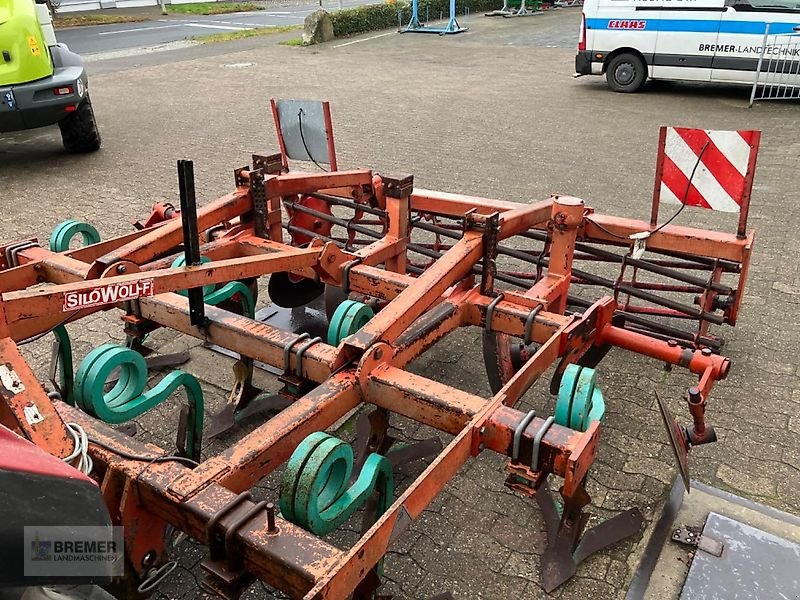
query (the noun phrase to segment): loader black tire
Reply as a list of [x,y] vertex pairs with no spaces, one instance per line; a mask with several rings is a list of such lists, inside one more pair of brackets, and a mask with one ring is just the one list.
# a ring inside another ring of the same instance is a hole
[[96,122],[90,98],[87,94],[85,101],[79,105],[77,109],[66,116],[59,123],[63,144],[66,150],[71,153],[85,153],[97,151],[101,145],[101,137]]

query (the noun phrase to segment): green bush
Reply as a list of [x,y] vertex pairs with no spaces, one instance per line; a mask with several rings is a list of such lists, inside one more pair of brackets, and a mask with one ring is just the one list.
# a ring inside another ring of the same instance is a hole
[[[363,6],[336,11],[331,13],[334,35],[340,37],[364,32],[399,27],[398,13],[400,13],[403,27],[409,22],[411,15],[411,2],[404,1],[391,4],[387,3]],[[449,14],[449,0],[419,0],[419,17],[423,22],[428,14],[431,20],[437,20],[441,14],[446,19]],[[457,15],[463,15],[466,8],[471,12],[489,11],[499,9],[502,5],[502,0],[456,0]]]

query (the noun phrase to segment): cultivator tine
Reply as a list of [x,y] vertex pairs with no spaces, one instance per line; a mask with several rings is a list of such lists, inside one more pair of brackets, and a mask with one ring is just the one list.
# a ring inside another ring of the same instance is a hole
[[210,440],[237,427],[247,418],[259,412],[265,412],[276,404],[270,402],[268,407],[263,401],[256,402],[256,406],[251,406],[260,396],[257,389],[252,386],[252,378],[253,360],[248,358],[242,358],[233,364],[234,378],[234,384],[228,396],[226,404],[221,411],[211,416],[207,434]]
[[243,401],[238,404],[227,403],[221,411],[212,416],[208,429],[208,438],[213,439],[223,434],[233,432],[260,415],[276,414],[289,406],[294,402],[294,398],[278,393],[274,394],[260,393],[248,400],[249,393],[245,395]]
[[513,358],[514,348],[511,346],[517,342],[512,342],[508,335],[484,331],[482,337],[482,350],[485,367],[490,387],[493,393],[497,393],[516,371],[519,365],[515,365]]
[[562,523],[555,540],[550,542],[541,559],[541,576],[543,589],[547,592],[551,592],[573,577],[578,569],[573,556],[573,546],[577,535],[578,523],[566,527]]
[[237,424],[234,415],[236,408],[235,404],[228,402],[221,410],[210,417],[210,422],[207,428],[207,439],[214,439],[234,428]]
[[641,512],[637,507],[633,507],[593,527],[584,533],[573,555],[576,565],[592,554],[636,534],[641,531],[641,527],[644,522],[644,518]]
[[549,486],[547,479],[544,479],[535,494],[535,498],[540,508],[546,528],[548,539],[555,539],[557,535],[560,518],[558,510],[551,492]]
[[368,456],[372,453],[385,455],[396,439],[388,435],[389,419],[387,411],[380,409],[376,409],[367,414],[361,412],[356,422],[356,439],[354,443],[354,465],[351,477],[351,482],[357,478]]
[[404,445],[389,451],[386,456],[395,468],[413,462],[436,455],[442,450],[443,446],[439,438],[434,437],[429,439]]
[[656,390],[655,395],[663,423],[666,430],[669,443],[676,461],[676,464],[688,494],[690,491],[690,478],[688,468],[688,458],[689,448],[688,438],[685,428],[681,427],[669,409]]

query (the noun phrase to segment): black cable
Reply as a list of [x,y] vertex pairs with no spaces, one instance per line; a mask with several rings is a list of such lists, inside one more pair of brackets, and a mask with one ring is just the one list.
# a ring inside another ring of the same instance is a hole
[[651,235],[659,231],[672,222],[682,211],[685,208],[692,181],[694,177],[695,173],[701,162],[701,159],[710,142],[707,141],[704,145],[699,154],[696,162],[693,168],[689,178],[681,205],[675,214],[669,219],[653,231]]
[[[706,142],[698,155],[696,162],[689,177],[681,205],[678,209],[670,218],[648,234],[652,235],[658,232],[668,225],[681,214],[686,205],[687,199],[695,173],[701,162],[702,157],[710,142]],[[595,221],[592,221],[593,224],[609,235],[618,239],[622,239],[630,241],[630,237],[626,236],[621,236],[610,231]]]
[[163,456],[148,456],[132,454],[118,449],[103,443],[89,436],[89,442],[95,445],[110,451],[123,458],[130,460],[149,462],[147,466],[155,463],[170,462],[176,462],[193,467],[199,466],[199,463],[189,458],[185,457],[167,455]]
[[302,116],[305,113],[301,107],[298,112],[299,131],[304,148],[310,160],[320,169],[325,172],[330,172],[319,164],[313,157],[310,152],[305,140],[303,131]]
[[607,234],[615,238],[623,240],[629,242],[631,241],[629,236],[620,235],[610,231],[603,226],[591,219],[591,223]]

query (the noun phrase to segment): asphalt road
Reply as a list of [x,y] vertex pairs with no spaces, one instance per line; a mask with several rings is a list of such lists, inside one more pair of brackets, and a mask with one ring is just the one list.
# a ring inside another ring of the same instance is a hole
[[[800,363],[797,350],[800,337],[800,262],[791,259],[800,243],[797,160],[800,148],[798,104],[762,103],[748,110],[749,89],[654,81],[640,94],[613,94],[600,77],[572,78],[580,9],[567,9],[525,19],[490,19],[477,14],[464,21],[470,32],[447,37],[376,32],[309,48],[281,46],[272,37],[92,62],[91,91],[104,145],[95,155],[64,154],[57,127],[0,137],[0,239],[4,243],[36,236],[45,244],[56,224],[69,218],[94,223],[105,239],[131,231],[130,222],[149,213],[153,201],[178,202],[175,160],[193,158],[201,206],[233,190],[232,169],[251,163],[251,152],[268,153],[278,148],[267,100],[271,97],[330,100],[340,168],[372,168],[385,173],[412,173],[418,187],[517,201],[536,201],[556,192],[580,197],[603,214],[648,219],[659,127],[666,124],[717,129],[759,129],[763,135],[750,211],[750,226],[758,231],[743,306],[736,327],[711,328],[726,339],[724,353],[733,361],[730,375],[714,387],[707,414],[720,441],[691,449],[692,478],[800,515]],[[650,535],[646,534],[591,556],[579,566],[577,576],[550,597],[539,586],[545,527],[536,502],[504,489],[506,459],[484,453],[469,462],[395,543],[385,561],[386,593],[408,600],[423,600],[449,590],[457,600],[497,599],[622,600]],[[652,525],[672,485],[676,471],[653,395],[657,389],[683,424],[690,423],[682,396],[696,379],[680,368],[665,372],[658,362],[616,349],[602,361],[597,371],[608,408],[596,461],[590,473],[591,513],[595,522],[636,505]],[[416,373],[479,395],[489,395],[480,349],[481,332],[473,328],[449,335],[413,364]],[[209,415],[223,407],[232,384],[231,361],[204,351],[199,343],[158,330],[150,338],[160,354],[191,349],[192,360],[180,368],[201,378]],[[165,580],[154,600],[195,600],[205,548],[187,539],[175,554],[182,567]],[[109,340],[125,342],[117,315],[103,313],[69,327],[77,360]],[[182,397],[177,395],[138,419],[141,439],[172,450]],[[675,222],[731,232],[736,225],[730,215],[688,209]],[[36,372],[46,380],[51,353],[50,337],[21,347]],[[547,373],[517,407],[552,415]],[[276,501],[281,472],[277,471],[254,490],[256,500]],[[334,542],[347,550],[358,536],[357,522]],[[245,596],[248,600],[275,598],[256,584]],[[665,561],[683,580],[686,552],[679,559]],[[227,441],[219,438],[205,445],[207,456],[222,451]],[[431,431],[420,428],[411,439],[427,439]],[[425,465],[407,467],[414,477]]]
[[[319,2],[315,2],[271,10],[214,15],[198,15],[172,16],[157,20],[133,23],[71,28],[57,31],[58,40],[68,45],[71,50],[84,55],[130,49],[147,48],[184,40],[191,37],[261,28],[302,24],[306,16],[319,8]],[[345,7],[369,4],[372,0],[348,0],[341,3]],[[328,10],[335,10],[339,4],[335,2],[326,2],[323,6]]]

